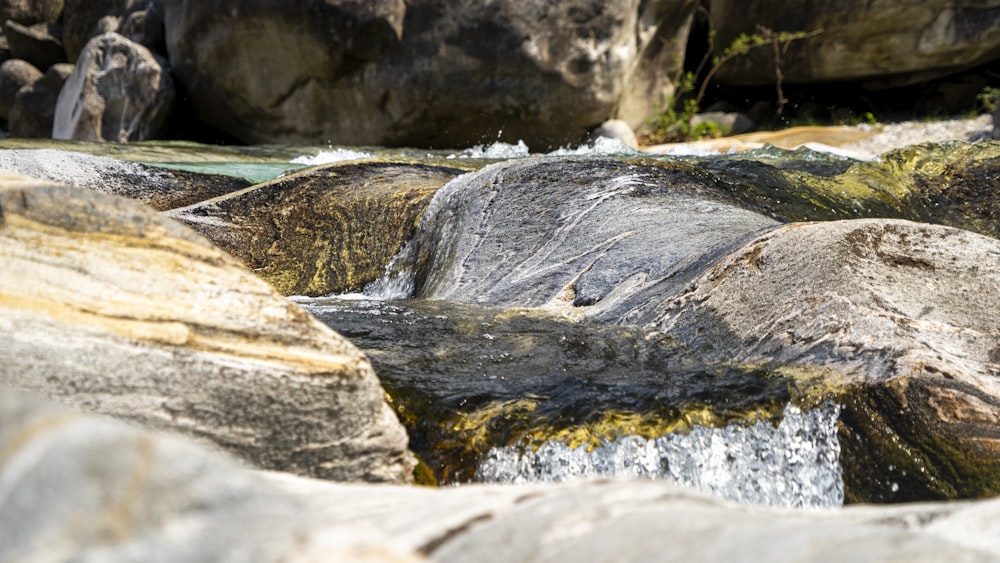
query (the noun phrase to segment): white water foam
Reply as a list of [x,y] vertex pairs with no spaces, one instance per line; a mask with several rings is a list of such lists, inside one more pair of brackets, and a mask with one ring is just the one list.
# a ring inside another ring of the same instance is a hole
[[448,159],[461,158],[507,159],[525,157],[529,156],[530,152],[528,146],[520,139],[516,145],[497,141],[487,146],[482,145],[478,145],[447,156]]
[[633,156],[642,155],[643,153],[624,144],[620,141],[616,139],[605,137],[599,137],[593,141],[593,145],[582,145],[575,148],[567,147],[558,149],[547,154],[547,156]]
[[315,155],[305,155],[292,159],[290,163],[312,166],[344,161],[364,159],[374,157],[369,153],[340,148],[330,150],[325,150],[321,151]]
[[776,427],[765,420],[746,427],[735,424],[722,428],[697,427],[687,434],[673,434],[650,440],[637,436],[627,436],[589,450],[584,446],[572,449],[557,441],[545,442],[537,450],[516,446],[490,449],[481,462],[475,478],[479,482],[517,483],[619,477],[669,478],[679,483],[713,493],[725,499],[747,503],[786,507],[819,508],[843,506],[844,495],[837,428],[839,406],[829,402],[818,409],[803,411],[791,404],[785,408],[783,421]]

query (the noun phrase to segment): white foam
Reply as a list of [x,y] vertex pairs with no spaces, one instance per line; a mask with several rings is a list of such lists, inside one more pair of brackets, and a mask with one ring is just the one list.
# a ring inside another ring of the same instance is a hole
[[584,446],[573,449],[558,441],[545,442],[536,450],[520,446],[491,449],[481,461],[475,478],[481,482],[519,483],[617,477],[665,478],[715,494],[729,500],[775,506],[814,508],[842,506],[844,499],[842,472],[839,462],[840,448],[837,436],[838,405],[829,403],[818,409],[803,411],[792,405],[786,407],[783,420],[777,427],[766,421],[747,426],[734,424],[723,428],[697,427],[687,434],[672,434],[653,439],[627,436],[589,450]]
[[315,155],[305,155],[294,158],[290,162],[296,164],[302,164],[311,166],[353,160],[372,158],[374,156],[369,153],[350,150],[348,149],[339,148],[331,150],[325,150],[321,151]]

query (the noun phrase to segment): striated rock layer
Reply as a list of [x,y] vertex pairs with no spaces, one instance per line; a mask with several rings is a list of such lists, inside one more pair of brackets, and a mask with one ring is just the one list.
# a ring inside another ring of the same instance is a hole
[[383,391],[364,355],[207,241],[137,203],[104,194],[7,175],[0,187],[0,331],[6,336],[0,343],[0,383],[42,393],[89,410],[205,438],[260,466],[334,479],[409,482],[414,461],[406,446],[406,434],[383,399]]

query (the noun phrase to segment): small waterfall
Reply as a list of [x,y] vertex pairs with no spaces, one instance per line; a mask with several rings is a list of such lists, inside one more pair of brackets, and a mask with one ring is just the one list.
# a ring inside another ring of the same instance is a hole
[[557,441],[545,442],[537,450],[516,446],[491,449],[481,462],[475,480],[482,482],[515,483],[611,477],[665,478],[712,493],[729,500],[764,505],[805,508],[837,507],[844,503],[844,491],[839,457],[840,447],[837,437],[838,405],[827,403],[816,409],[803,411],[791,404],[785,408],[783,421],[776,427],[766,420],[747,426],[733,424],[723,428],[697,427],[687,434],[673,434],[649,440],[638,436],[627,436],[589,450],[584,446],[572,449]]
[[413,297],[415,292],[415,273],[412,267],[406,268],[394,269],[395,258],[387,268],[386,273],[378,279],[366,285],[363,289],[363,294],[372,298],[384,300],[409,299]]

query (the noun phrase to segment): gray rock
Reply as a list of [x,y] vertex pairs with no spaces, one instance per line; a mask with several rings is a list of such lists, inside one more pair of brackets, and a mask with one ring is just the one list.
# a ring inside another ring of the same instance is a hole
[[57,99],[67,77],[72,70],[72,65],[64,63],[51,66],[41,78],[21,88],[15,96],[14,102],[8,115],[9,129],[11,136],[17,137],[40,138],[49,138],[51,135]]
[[63,12],[63,0],[1,0],[0,5],[0,21],[5,22],[11,20],[24,25],[30,25],[38,23],[56,23]]
[[114,29],[99,23],[105,17],[121,18],[132,11],[144,9],[148,5],[148,0],[64,0],[65,5],[63,19],[63,40],[68,60],[73,61],[77,60],[84,47],[92,38],[105,32],[116,30],[118,22],[116,18]]
[[186,440],[136,429],[107,419],[83,415],[4,388],[0,394],[0,499],[0,560],[115,562],[139,561],[168,562],[316,561],[319,555],[353,561],[361,554],[372,554],[368,560],[397,561],[410,559],[378,548],[372,533],[344,526],[341,535],[310,518],[308,499],[287,493],[267,479],[226,457]]
[[[667,77],[678,69],[693,3],[673,0],[636,3],[610,3],[594,0],[547,3],[516,0],[479,4],[455,0],[382,0],[375,2],[299,0],[279,5],[263,0],[166,0],[165,7],[168,52],[176,77],[188,92],[199,114],[213,125],[249,143],[288,142],[439,146],[472,146],[488,138],[515,142],[521,138],[535,149],[581,141],[589,130],[620,112],[622,118],[637,127],[672,85]],[[212,17],[220,12],[234,15],[228,18]]]
[[334,479],[409,482],[414,461],[406,446],[407,435],[384,400],[384,393],[367,359],[353,345],[284,298],[222,251],[185,228],[138,203],[119,197],[17,177],[7,177],[0,187],[0,329],[8,337],[0,340],[0,384],[37,392],[95,412],[205,438],[259,466]]
[[[815,377],[831,390],[854,386],[864,392],[864,399],[847,398],[844,426],[857,429],[841,439],[845,452],[841,459],[851,459],[870,470],[844,472],[857,477],[849,486],[867,498],[893,499],[878,474],[895,475],[910,489],[898,493],[933,498],[995,494],[1000,460],[997,422],[1000,418],[1000,392],[994,383],[1000,351],[1000,319],[986,303],[1000,302],[1000,241],[959,229],[904,221],[875,219],[787,225],[768,233],[719,261],[678,295],[664,297],[661,311],[637,318],[707,357],[747,363],[804,368],[803,377]],[[887,463],[879,460],[902,448],[923,455],[904,454]]]
[[0,64],[0,118],[7,119],[10,110],[13,106],[16,94],[21,88],[42,78],[43,73],[30,63],[17,59],[10,59]]
[[106,33],[91,40],[84,49],[72,74],[59,94],[52,131],[53,138],[58,139],[122,142],[154,139],[163,132],[175,98],[173,82],[163,63],[145,47],[115,33]]
[[586,306],[590,314],[610,313],[648,286],[658,285],[658,291],[669,293],[671,287],[679,288],[706,261],[700,257],[761,229],[775,225],[776,221],[740,207],[701,176],[684,167],[627,164],[614,159],[530,159],[496,164],[457,179],[436,194],[408,251],[417,266],[416,280],[419,296],[509,307]]
[[67,62],[61,39],[62,29],[60,25],[48,23],[40,23],[29,26],[25,26],[12,21],[7,21],[4,25],[4,34],[7,39],[12,58],[21,59],[28,61],[39,69],[46,70],[53,65]]
[[[866,80],[871,87],[903,85],[922,81],[967,69],[995,60],[1000,43],[1000,9],[989,3],[957,5],[949,1],[908,0],[890,3],[874,3],[858,0],[840,0],[818,4],[802,0],[792,2],[765,0],[748,3],[741,0],[712,1],[711,16],[717,31],[715,46],[719,54],[740,33],[755,34],[758,24],[779,32],[823,30],[818,36],[791,43],[781,57],[781,71],[787,83],[811,83],[844,80]],[[717,74],[718,81],[734,84],[774,84],[773,48],[762,47],[726,63]]]

